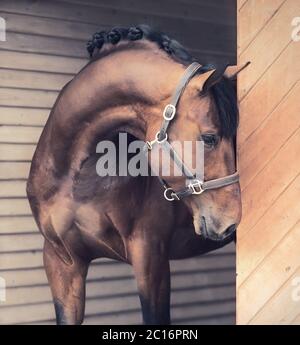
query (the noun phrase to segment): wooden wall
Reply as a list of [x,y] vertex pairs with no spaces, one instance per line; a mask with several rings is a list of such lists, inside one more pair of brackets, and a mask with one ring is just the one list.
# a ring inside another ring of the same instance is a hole
[[[178,39],[193,51],[200,61],[207,62],[224,60],[234,62],[236,45],[235,1],[221,0],[209,1],[180,0],[148,1],[130,0],[126,1],[116,0],[72,0],[66,1],[0,0],[0,16],[7,20],[7,42],[0,42],[0,274],[7,281],[7,301],[0,304],[0,323],[53,323],[54,315],[49,288],[42,265],[42,239],[33,220],[25,194],[25,185],[32,155],[49,111],[61,88],[86,62],[85,42],[96,31],[119,24],[128,25],[147,23],[162,29]],[[235,318],[235,256],[233,246],[200,258],[172,263],[172,316],[174,323],[233,323]],[[106,260],[101,260],[93,264],[89,273],[87,288],[87,306],[85,323],[141,323],[140,308],[130,267],[123,264]]]
[[243,204],[243,219],[238,231],[237,264],[237,323],[242,324],[300,324],[300,304],[296,289],[299,290],[300,276],[300,213],[299,209],[300,191],[300,165],[299,161],[300,143],[300,42],[294,42],[291,37],[293,28],[291,24],[293,18],[300,15],[300,0],[267,0],[263,1],[248,0],[238,2],[238,56],[239,64],[251,60],[251,65],[239,75],[238,85],[241,119],[239,135],[239,166],[241,173]]

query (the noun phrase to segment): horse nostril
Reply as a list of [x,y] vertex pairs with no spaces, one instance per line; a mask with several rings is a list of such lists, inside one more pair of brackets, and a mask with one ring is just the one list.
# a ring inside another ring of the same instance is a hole
[[229,226],[224,233],[225,236],[228,236],[236,231],[236,226],[237,228],[236,224],[233,224]]

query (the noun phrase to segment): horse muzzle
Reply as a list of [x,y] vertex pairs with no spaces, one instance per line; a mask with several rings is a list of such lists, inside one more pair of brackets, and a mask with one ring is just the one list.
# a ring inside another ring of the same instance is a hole
[[205,220],[205,217],[201,216],[201,234],[205,239],[219,242],[231,240],[235,239],[237,226],[238,225],[234,224],[230,225],[224,232],[220,233],[218,233],[209,229]]

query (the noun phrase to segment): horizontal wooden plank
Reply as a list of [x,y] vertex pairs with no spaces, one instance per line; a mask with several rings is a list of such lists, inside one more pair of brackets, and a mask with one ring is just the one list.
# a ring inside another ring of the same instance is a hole
[[[175,320],[184,317],[196,317],[202,315],[202,317],[208,316],[214,314],[218,312],[234,312],[234,304],[230,301],[224,301],[223,303],[213,304],[196,303],[198,302],[196,301],[193,302],[195,303],[187,305],[173,304],[171,310],[173,319]],[[106,313],[112,313],[117,312],[121,314],[121,311],[124,310],[123,313],[130,310],[139,311],[140,309],[139,301],[137,296],[126,299],[114,299],[113,303],[116,303],[120,311],[115,310],[114,305],[108,301],[87,301],[86,310],[86,314],[98,314],[101,318],[101,315],[105,316]]]
[[96,314],[88,315],[86,313],[85,319],[83,323],[83,325],[107,325],[111,324],[118,325],[140,325],[142,324],[142,320],[141,313],[139,312],[131,312],[124,316],[123,314],[105,315],[100,316]]
[[86,59],[88,56],[86,49],[86,40],[75,40],[67,39],[59,37],[43,36],[22,33],[8,32],[6,34],[7,41],[1,43],[1,50],[9,50],[22,52],[37,53],[48,54],[76,58]]
[[[295,44],[291,43],[282,53],[278,59],[270,67],[254,87],[240,103],[240,118],[241,118],[238,137],[240,145],[249,137],[264,120],[278,105],[296,82],[300,80],[300,65],[294,62],[300,60],[300,52],[298,46]],[[292,73],[290,68],[292,65]],[[276,88],[272,86],[276,84]]]
[[204,272],[189,274],[188,277],[184,274],[181,275],[177,274],[173,275],[172,280],[172,284],[178,288],[184,288],[187,284],[187,279],[188,279],[190,285],[198,286],[203,284],[203,279],[206,279],[206,282],[209,281],[214,284],[226,284],[231,283],[235,281],[235,272],[232,268],[228,268],[228,270],[209,270],[204,273]]
[[[243,209],[244,215],[241,223],[239,227],[239,234],[240,238],[250,231],[251,229],[259,219],[274,202],[277,198],[298,174],[299,172],[299,167],[297,155],[300,148],[300,128],[284,145],[261,172],[259,172],[247,187],[243,190],[243,178],[241,175],[241,182],[243,202]],[[260,187],[261,188],[255,188],[258,182]],[[252,174],[256,174],[254,170]]]
[[[196,271],[192,270],[188,271],[187,269],[181,273],[179,272],[174,272],[173,277],[174,281],[174,285],[178,288],[183,288],[202,285],[205,282],[203,277],[207,277],[204,279],[210,279],[213,283],[218,285],[223,284],[231,284],[234,280],[235,274],[234,270],[230,267],[226,268],[220,268],[204,270],[200,270],[200,269]],[[40,251],[34,252],[29,252],[29,251],[17,253],[19,252],[1,254],[0,261],[0,270],[5,272],[11,270],[34,269],[43,267],[42,262],[42,254]],[[108,277],[101,277],[101,274],[97,275],[99,281],[109,281]],[[124,277],[120,278],[125,280],[132,279],[130,274]],[[189,276],[188,283],[187,282],[187,276]],[[111,271],[110,274],[114,274]]]
[[15,253],[1,254],[0,257],[0,270],[3,271],[17,269],[33,269],[37,267],[43,267],[42,253],[40,252],[27,252],[23,253]]
[[[259,35],[252,42],[249,46],[239,57],[239,63],[242,64],[248,61],[250,56],[251,64],[239,75],[239,96],[241,100],[244,97],[267,69],[276,59],[291,40],[291,22],[295,15],[295,2],[292,0],[286,0],[280,11],[278,11],[261,31]],[[269,48],[264,50],[264,54],[261,54],[262,47],[267,47]]]
[[54,18],[77,21],[78,22],[96,23],[100,22],[101,11],[95,11],[95,9],[90,9],[80,5],[76,6],[76,4],[67,4],[58,1],[54,1],[50,4],[42,1],[22,0],[17,0],[13,5],[11,2],[3,0],[1,5],[2,11],[28,15],[45,16],[49,18]]
[[[29,255],[32,259],[27,259],[29,267],[36,267],[35,258],[30,256],[30,250],[42,252],[43,240],[42,235],[36,230],[36,225],[32,222],[23,226],[20,220],[18,224],[16,217],[12,223],[7,220],[8,226],[5,225],[1,216],[0,221],[1,249],[9,259],[14,254],[16,259],[19,263],[18,257],[21,257],[25,250],[25,258]],[[185,261],[176,262],[172,263],[172,273],[187,276],[190,270],[192,275],[194,275],[198,272],[201,274],[209,274],[209,270],[212,270],[211,274],[218,274],[218,272],[227,272],[234,269],[235,263],[234,256],[224,257],[219,258],[214,256],[209,257],[203,257],[195,259],[191,259],[187,267]],[[119,270],[115,268],[120,264],[115,262],[113,272],[111,271],[111,267],[104,264],[93,265],[91,266],[89,276],[94,277],[103,278],[106,272],[113,276],[120,274]],[[17,277],[21,277],[17,284],[28,284],[27,275],[22,277],[21,272],[12,274],[14,281]],[[108,267],[108,271],[102,270],[102,267]],[[29,233],[21,234],[25,231],[32,231]],[[41,283],[39,280],[34,283]],[[230,273],[230,276],[234,277],[234,272],[232,276]],[[191,260],[195,260],[194,264]],[[98,274],[101,270],[102,274]],[[32,280],[28,281],[32,284]],[[181,267],[185,265],[184,269]]]
[[235,25],[232,19],[235,17],[235,7],[233,1],[224,3],[220,1],[216,4],[212,5],[213,2],[198,1],[190,2],[188,6],[183,2],[181,1],[164,0],[163,2],[160,1],[142,2],[138,0],[129,0],[125,2],[117,0],[101,0],[101,4],[98,0],[63,0],[66,2],[74,4],[91,5],[102,8],[105,7],[119,10],[121,9],[129,12],[133,10],[137,13],[143,13],[168,17],[170,16],[175,17],[180,17],[191,18],[203,21],[207,23],[212,22],[217,22],[229,25]]
[[[103,296],[113,294],[115,289],[112,290],[106,287],[107,284],[113,284],[116,280],[120,286],[118,293],[128,293],[133,289],[127,287],[132,285],[128,282],[123,286],[120,282],[122,279],[128,281],[132,279],[132,271],[129,265],[115,261],[109,260],[108,264],[103,262],[96,265],[91,264],[89,271],[87,280],[89,285],[90,295],[97,296]],[[6,270],[1,271],[1,276],[5,278],[7,285],[11,290],[25,289],[29,289],[33,286],[48,286],[48,283],[44,273],[44,267],[31,269],[30,277],[26,269]],[[23,253],[16,253],[14,254],[21,257]],[[42,238],[41,234],[37,233],[36,236]],[[108,279],[111,278],[118,278],[118,275],[120,279]],[[103,290],[99,287],[103,284]],[[22,238],[23,234],[18,236]],[[113,285],[114,289],[117,285]],[[128,279],[123,278],[128,276]],[[42,255],[40,251],[39,255]],[[107,279],[102,279],[106,277]]]
[[[69,73],[77,73],[88,61],[85,52],[85,43],[80,49],[80,56],[83,48],[84,57],[72,57],[72,50],[68,53],[62,51],[64,45],[59,43],[57,47],[53,44],[54,50],[50,53],[44,52],[50,47],[51,49],[52,43],[48,46],[47,36],[43,45],[44,49],[36,49],[35,43],[31,44],[29,38],[29,46],[25,47],[25,51],[22,51],[24,47],[19,45],[16,47],[11,46],[12,50],[0,50],[0,57],[4,56],[0,66],[9,68],[30,70],[37,71]],[[199,47],[199,49],[188,49],[193,56],[198,59],[199,62],[203,64],[210,63],[225,63],[236,64],[236,58],[235,49],[228,51],[205,49],[205,47]],[[31,39],[36,40],[36,36]],[[17,50],[21,48],[21,52]],[[27,53],[27,48],[29,49]]]
[[[190,259],[188,269],[184,261],[180,261],[172,262],[171,267],[173,273],[179,272],[180,273],[184,272],[185,273],[190,270],[197,271],[221,269],[234,268],[235,266],[235,255],[225,255],[219,258],[222,260],[218,260],[218,256],[211,255],[198,258]],[[37,250],[42,251],[43,247],[43,236],[38,232],[20,235],[19,233],[2,235],[0,243],[0,252],[22,252],[26,251]],[[112,270],[110,266],[104,264],[103,266],[104,268],[109,267],[107,272],[111,275],[121,274],[116,265],[114,265],[112,274],[111,270]],[[101,265],[101,263],[91,268],[92,272],[97,269],[98,270]],[[14,206],[14,199],[9,202]],[[1,198],[0,200],[0,206],[1,204]]]
[[29,172],[30,167],[30,163],[24,162],[0,162],[0,179],[27,179]]
[[13,215],[30,215],[31,211],[28,200],[25,198],[18,198],[14,199],[0,199],[0,216]]
[[[300,223],[297,223],[289,233],[265,259],[256,269],[254,274],[253,274],[242,284],[238,290],[238,324],[243,324],[250,323],[252,319],[265,304],[291,276],[294,271],[298,268],[299,260]],[[258,286],[263,286],[263,289],[259,289],[259,293],[252,293],[256,291]],[[277,320],[280,319],[280,315],[277,315]],[[250,299],[252,303],[248,303]]]
[[29,90],[9,88],[0,88],[0,106],[10,106],[17,107],[15,106],[25,107],[50,108],[52,107],[58,95],[58,92],[50,91],[33,90]]
[[[107,313],[117,311],[121,314],[123,309],[127,310],[129,306],[120,306],[118,300],[134,299],[138,298],[135,280],[133,279],[126,282],[122,281],[100,282],[102,283],[87,282],[86,287],[87,295],[86,299],[88,303],[98,303],[107,308]],[[202,289],[192,291],[186,290],[177,291],[175,286],[171,291],[172,299],[172,306],[184,308],[195,302],[201,303],[206,306],[220,306],[223,302],[234,302],[234,287],[229,288],[220,286],[216,288],[211,289],[209,285],[204,285]],[[26,288],[8,288],[9,295],[6,302],[1,306],[12,308],[15,310],[26,305],[46,303],[52,304],[50,293],[50,289],[44,271],[42,274],[45,284],[42,286],[30,286]],[[93,313],[93,310],[86,310],[86,316]],[[95,312],[100,314],[103,310],[101,307]],[[215,300],[212,300],[212,293],[215,297]],[[139,308],[139,302],[136,307]]]
[[[215,251],[215,254],[205,255],[193,258],[186,260],[177,260],[171,261],[171,272],[183,272],[188,269],[197,271],[198,270],[207,270],[211,269],[211,270],[231,267],[235,267],[235,257],[234,253],[225,255],[227,254],[225,252],[222,256],[222,250]],[[187,264],[188,261],[188,266]]]
[[[123,315],[127,320],[128,311],[133,311],[129,314],[140,314],[140,306],[137,295],[135,285],[131,289],[131,294],[125,298],[111,295],[111,298],[99,299],[91,298],[89,291],[90,284],[87,284],[87,293],[86,324],[90,324],[90,315],[98,315],[101,319],[109,316],[114,317],[114,315]],[[52,309],[52,305],[49,286],[43,288],[33,287],[24,294],[22,290],[19,289],[15,291],[10,290],[9,300],[20,302],[13,305],[5,304],[9,307],[2,306],[1,310],[5,316],[0,323],[15,323],[16,319],[13,316],[12,312],[20,314],[19,323],[27,321],[26,314],[22,311],[26,307],[30,308],[34,306],[38,307],[41,305],[48,305],[49,309]],[[234,304],[231,299],[225,297],[215,300],[208,299],[205,303],[192,294],[186,295],[190,299],[183,301],[178,300],[178,295],[172,291],[173,301],[171,308],[174,316],[174,320],[184,317],[191,317],[198,315],[195,308],[198,307],[199,315],[202,315],[201,320],[205,314],[208,318],[218,310],[223,311],[227,310],[234,311]],[[38,296],[48,298],[48,302],[32,302],[33,306],[26,301]],[[32,311],[31,316],[37,316],[35,307]],[[220,294],[225,291],[222,289],[214,293]],[[101,290],[101,286],[98,286],[98,290]]]
[[[64,57],[87,59],[88,55],[86,49],[86,42],[89,38],[88,36],[86,40],[73,40],[59,37],[43,36],[28,34],[11,32],[7,32],[7,41],[1,43],[1,49],[5,50],[32,53],[56,55]],[[227,58],[234,55],[236,42],[231,40],[219,41],[218,46],[216,46],[212,38],[208,38],[205,30],[199,31],[203,37],[197,37],[197,42],[201,41],[201,46],[197,43],[197,47],[193,47],[195,39],[183,34],[177,34],[173,35],[170,33],[171,37],[177,40],[189,50],[193,54],[200,57],[203,55],[210,55],[214,57],[223,56]]]
[[[71,21],[59,20],[51,18],[39,17],[34,16],[3,12],[2,17],[7,21],[7,31],[12,32],[25,33],[67,38],[78,40],[86,40],[92,37],[93,33],[101,30],[110,29],[113,25],[113,20],[111,24],[105,25],[101,20],[102,11],[97,23],[93,24]],[[230,6],[226,9],[227,15],[224,14],[224,9],[218,8],[216,9],[208,8],[206,13],[198,11],[197,15],[189,17],[191,21],[193,18],[200,27],[204,26],[205,21],[207,26],[215,31],[216,30],[215,26],[218,25],[221,29],[222,25],[228,26],[233,28],[236,24],[234,21],[235,16],[233,15]],[[162,8],[159,13],[159,17],[146,12],[146,16],[158,23],[161,21],[169,21],[170,16],[163,14]],[[173,33],[178,33],[179,36],[183,37],[182,33],[178,32],[178,28],[174,28],[174,25],[171,21],[169,31]],[[198,48],[195,40],[188,39],[189,45],[192,48]],[[127,11],[125,11],[119,7],[117,10],[122,15],[123,13],[127,14]],[[186,20],[186,16],[180,15],[175,18]],[[225,38],[230,37],[226,32],[226,26],[225,29]],[[149,2],[149,7],[153,9],[153,4]],[[138,13],[137,12],[137,18],[144,14]],[[156,4],[161,6],[166,7],[166,4]],[[212,37],[210,31],[208,31],[208,35]],[[128,4],[124,7],[128,10]],[[202,17],[202,21],[199,23],[200,17]],[[190,8],[185,10],[191,12]],[[219,16],[217,12],[221,13],[223,14]],[[99,10],[98,6],[94,9]],[[137,20],[137,23],[143,22]]]
[[54,311],[53,306],[49,304],[31,305],[16,309],[2,307],[0,315],[0,324],[12,324],[21,323],[25,320],[34,322],[35,321],[43,319],[52,319],[54,316]]
[[[298,102],[300,90],[300,81],[291,91],[284,100],[248,139],[247,141],[240,145],[239,153],[240,157],[239,164],[241,174],[243,177],[243,189],[252,181],[256,174],[252,173],[261,171],[279,149],[300,125],[300,119],[299,115],[300,111],[300,103]],[[257,154],[258,144],[260,155]]]
[[0,126],[0,134],[1,142],[10,143],[10,142],[15,143],[33,143],[37,142],[43,129],[43,127],[32,127],[12,126],[8,126],[2,125],[4,126]]
[[37,226],[32,216],[27,217],[23,216],[19,217],[12,216],[9,216],[5,217],[0,217],[0,235],[6,234],[17,233],[21,234],[25,232],[38,232]]
[[0,254],[3,252],[8,252],[27,251],[42,250],[44,242],[43,237],[40,233],[34,233],[32,234],[22,234],[24,235],[16,234],[3,235],[1,236],[0,247]]
[[5,87],[25,88],[34,89],[47,90],[60,91],[64,85],[68,83],[72,79],[71,75],[48,73],[39,72],[25,71],[6,69],[0,68],[0,86]]
[[[5,279],[8,288],[9,294],[8,298],[3,306],[17,306],[22,304],[43,303],[47,302],[51,303],[50,290],[44,270],[39,270],[39,281],[43,282],[35,283],[33,282],[27,286],[17,285],[18,277],[21,273],[14,272],[14,277],[11,279],[8,278],[7,272],[1,272],[1,276]],[[235,297],[235,291],[234,284],[231,286],[222,285],[212,286],[209,283],[205,284],[205,273],[203,276],[203,285],[198,287],[193,287],[188,285],[186,289],[178,289],[173,285],[172,292],[172,303],[190,303],[194,301],[201,301],[205,304],[210,304],[206,301],[210,301],[213,295],[220,301],[225,299],[233,301]],[[112,303],[114,303],[114,298],[121,298],[125,299],[128,297],[137,296],[136,285],[134,278],[126,281],[122,280],[103,281],[101,282],[90,281],[88,277],[87,284],[87,300],[98,299],[99,301],[108,300]],[[28,274],[28,271],[22,271],[22,274]],[[32,294],[32,289],[36,290],[34,294]]]
[[214,304],[197,303],[195,300],[192,304],[184,306],[178,305],[180,306],[173,305],[172,311],[172,315],[174,322],[183,318],[195,318],[199,317],[203,318],[213,316],[211,315],[216,315],[219,313],[235,313],[235,303],[231,301],[226,301]]
[[[100,296],[104,297],[118,290],[119,283],[119,293],[126,293],[131,291],[125,288],[127,283],[123,286],[119,280],[126,281],[132,280],[132,270],[130,266],[116,261],[108,260],[106,262],[100,259],[97,264],[93,262],[90,266],[88,275],[88,279],[90,292],[93,296]],[[223,278],[216,281],[210,271],[209,267],[205,270],[200,269],[203,265],[200,256],[198,259],[198,270],[191,268],[191,259],[183,260],[185,266],[185,270],[174,269],[174,264],[171,272],[173,277],[178,276],[186,277],[186,281],[185,285],[176,285],[174,280],[173,290],[178,292],[178,294],[188,291],[193,294],[196,289],[201,295],[201,291],[207,289],[219,289],[223,287],[233,290],[235,285],[234,280],[230,280],[223,274]],[[1,276],[5,278],[9,288],[29,288],[34,285],[44,286],[47,283],[44,278],[44,269],[42,266],[32,269],[29,276],[25,266],[20,268],[14,266],[12,271],[8,268],[1,269]],[[28,252],[17,252],[13,253],[1,254],[6,257],[10,257],[15,259],[22,257],[23,253],[26,259],[32,253]],[[187,276],[193,276],[196,274],[201,278],[196,286]],[[215,264],[211,270],[218,269],[219,262],[216,258],[211,262]],[[28,268],[29,266],[36,261],[28,261]],[[36,233],[37,238],[42,237],[40,233]],[[15,234],[22,237],[22,234]],[[112,290],[109,286],[113,286]],[[99,284],[101,284],[101,289]]]
[[12,13],[6,13],[1,13],[1,17],[5,19],[7,24],[5,29],[9,32],[29,33],[34,34],[50,36],[57,37],[69,38],[74,40],[86,40],[93,35],[93,33],[99,30],[103,30],[107,27],[101,25],[101,21],[97,24],[82,23],[73,21],[59,20],[51,18],[47,18],[47,13],[44,13],[44,17],[38,17],[29,15],[25,15]]
[[27,161],[31,160],[36,147],[35,145],[27,144],[26,145],[22,144],[0,144],[0,160],[9,161]]
[[48,303],[50,306],[52,303],[52,298],[50,288],[48,284],[45,271],[41,273],[44,280],[45,284],[44,286],[32,286],[25,288],[9,288],[5,303],[2,304],[0,308],[12,309],[16,310],[20,309],[26,305],[35,304]]
[[[6,197],[26,197],[26,182],[24,181],[1,181],[0,179],[0,196],[1,198]],[[1,243],[0,245],[1,247]]]
[[234,312],[230,313],[219,313],[205,317],[191,318],[193,319],[187,318],[181,318],[180,320],[176,320],[171,324],[178,325],[191,325],[192,322],[192,324],[213,326],[218,325],[235,325],[235,313]]
[[[104,299],[91,299],[87,298],[86,305],[86,315],[96,315],[99,317],[106,317],[109,315],[113,316],[115,314],[127,316],[128,313],[140,313],[140,306],[137,294],[125,297],[115,297],[111,299],[108,298]],[[196,300],[192,303],[179,303],[174,302],[172,305],[172,312],[174,320],[184,317],[193,317],[203,315],[208,316],[212,315],[218,311],[221,312],[234,312],[234,303],[230,300],[224,299],[216,303],[215,301],[211,301],[211,303],[202,303]],[[31,310],[30,318],[39,318],[38,309],[42,306],[47,306],[51,311],[53,307],[51,302],[50,302],[31,304],[26,304],[15,306],[1,307],[3,318],[0,322],[13,323],[21,323],[25,319],[28,321],[27,315],[24,309]],[[41,292],[36,288],[32,288],[32,291],[36,294]],[[50,292],[49,289],[45,296],[49,296]],[[18,317],[14,317],[17,311]],[[35,319],[30,320],[34,321]]]
[[[93,318],[97,317],[99,324],[106,324],[110,319],[110,323],[117,324],[121,323],[128,324],[130,319],[130,315],[137,315],[138,318],[140,318],[140,307],[136,296],[134,299],[135,301],[135,308],[132,308],[132,304],[125,305],[123,304],[121,308],[119,306],[119,310],[110,310],[110,306],[117,302],[118,304],[118,300],[106,300],[109,304],[106,311],[104,313],[105,305],[106,303],[101,300],[95,300],[95,301],[87,299],[87,305],[84,324],[91,324],[91,317]],[[189,305],[173,304],[171,307],[171,311],[172,315],[177,314],[176,317],[173,318],[174,322],[182,318],[182,314],[186,317],[199,316],[200,320],[204,320],[206,315],[208,319],[211,319],[214,315],[216,320],[220,314],[215,312],[219,307],[219,311],[226,308],[230,310],[230,314],[234,316],[234,304],[226,301],[222,302],[217,300],[218,305],[203,304],[204,307],[198,315],[196,312],[196,310]],[[136,320],[134,324],[142,322]],[[88,305],[92,305],[95,307],[88,307]],[[197,302],[192,305],[196,306]],[[123,322],[122,317],[118,318],[123,315]],[[123,300],[127,300],[123,298]],[[205,313],[203,316],[203,312]]]
[[259,6],[255,0],[248,0],[239,12],[239,27],[238,29],[242,34],[238,36],[238,52],[239,54],[246,49],[249,44],[259,32],[274,15],[278,10],[285,0],[279,0],[265,1],[260,3]]
[[1,117],[1,125],[20,125],[44,126],[49,115],[50,109],[23,108],[12,107],[0,107]]
[[[88,60],[83,58],[77,58],[57,56],[47,55],[32,53],[10,51],[0,50],[0,59],[2,68],[8,68],[18,70],[18,69],[25,70],[38,71],[42,71],[58,73],[64,73],[75,74],[86,64]],[[19,49],[16,45],[14,49]]]
[[280,196],[251,230],[248,236],[244,235],[241,239],[238,232],[238,247],[237,252],[241,254],[237,256],[237,269],[238,273],[237,280],[237,286],[240,286],[252,273],[255,274],[255,269],[273,249],[283,239],[286,234],[296,223],[299,219],[299,212],[296,201],[300,199],[300,176],[298,176]]
[[[172,289],[172,303],[176,304],[181,303],[190,303],[194,301],[202,302],[204,304],[212,304],[212,296],[214,296],[217,304],[217,301],[227,300],[231,300],[233,303],[235,299],[235,292],[234,283],[229,287],[225,285],[223,287],[222,283],[218,286],[213,287],[209,283],[205,285],[205,282],[202,287],[198,289],[195,287],[192,291],[188,289],[177,290],[175,285]],[[203,280],[205,280],[205,275],[203,275]],[[188,264],[188,262],[185,263]]]
[[[158,28],[162,28],[167,32],[193,32],[194,28],[202,23],[209,25],[211,32],[222,32],[227,40],[225,28],[235,25],[235,22],[215,19],[220,18],[217,13],[211,10],[209,14],[197,10],[197,15],[190,17],[182,15],[178,17],[166,16],[162,11],[157,14],[145,12],[136,12],[134,7],[127,7],[125,10],[121,8],[111,8],[103,6],[83,6],[79,4],[56,1],[52,1],[51,5],[41,1],[20,0],[12,7],[8,0],[3,0],[1,5],[3,12],[9,12],[30,15],[36,15],[51,18],[59,18],[65,21],[70,20],[83,23],[88,23],[108,27],[112,27],[117,25],[132,26],[133,22],[133,15],[136,24],[143,23],[147,23]],[[223,17],[225,11],[223,8]],[[209,31],[205,32],[209,35]]]

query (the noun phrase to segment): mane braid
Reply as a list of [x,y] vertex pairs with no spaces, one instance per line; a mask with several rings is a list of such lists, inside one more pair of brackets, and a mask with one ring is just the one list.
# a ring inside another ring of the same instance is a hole
[[[161,49],[175,61],[180,63],[186,66],[196,60],[180,43],[161,32],[157,31],[146,25],[139,25],[139,26],[127,28],[121,27],[117,27],[113,28],[109,31],[103,31],[97,32],[93,35],[92,39],[87,42],[87,50],[91,58],[97,58],[103,46],[107,44],[114,48],[118,49],[117,44],[122,41],[130,42],[144,39],[156,43],[160,49]],[[223,77],[219,82],[210,88],[210,92],[215,102],[218,111],[221,133],[221,135],[227,138],[235,137],[237,130],[239,117],[236,96],[236,91],[232,81],[225,77]],[[214,65],[206,65],[201,68],[201,72],[203,73],[211,69]]]

